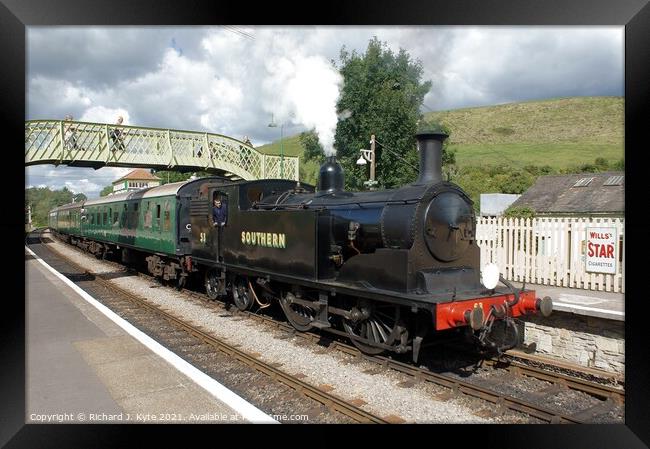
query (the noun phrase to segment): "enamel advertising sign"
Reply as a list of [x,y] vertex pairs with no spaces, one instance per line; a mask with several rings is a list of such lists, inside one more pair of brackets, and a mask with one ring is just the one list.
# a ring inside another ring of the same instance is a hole
[[587,243],[586,248],[586,272],[592,272],[614,274],[616,273],[617,250],[617,233],[615,228],[587,228],[586,233],[586,239]]

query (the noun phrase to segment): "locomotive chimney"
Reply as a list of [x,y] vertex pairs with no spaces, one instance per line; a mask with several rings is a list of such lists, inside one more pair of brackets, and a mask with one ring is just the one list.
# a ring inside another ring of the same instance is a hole
[[442,149],[443,141],[449,136],[445,133],[440,131],[434,131],[427,130],[416,133],[416,136],[419,154],[419,176],[414,184],[417,185],[436,183],[442,181]]
[[336,156],[329,156],[321,166],[319,171],[318,190],[317,196],[343,191],[344,185],[344,171],[340,164],[336,161]]

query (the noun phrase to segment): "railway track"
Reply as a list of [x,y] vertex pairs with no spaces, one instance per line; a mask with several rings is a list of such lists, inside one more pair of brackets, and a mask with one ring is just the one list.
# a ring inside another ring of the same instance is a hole
[[[567,374],[568,368],[564,366],[557,370],[531,365],[530,360],[522,359],[513,352],[499,359],[483,359],[483,364],[517,377],[524,376],[550,384],[541,391],[528,397],[518,397],[449,373],[441,373],[383,356],[369,356],[361,353],[356,347],[317,332],[298,333],[287,323],[264,315],[236,310],[236,314],[261,323],[319,346],[338,351],[375,364],[381,369],[391,369],[409,376],[413,386],[419,382],[428,382],[449,389],[452,394],[461,394],[483,400],[495,405],[496,414],[509,410],[530,416],[542,422],[553,423],[589,423],[593,416],[605,414],[610,410],[624,405],[624,390],[605,383],[586,380],[577,371],[574,376]],[[593,404],[577,412],[569,413],[542,405],[546,399],[563,391],[570,390],[583,393],[597,399]],[[335,410],[346,408],[339,398],[319,396],[324,392],[296,378],[284,380],[287,384],[326,405]],[[193,291],[184,290],[184,294],[208,307],[221,310],[226,309],[224,304],[209,300],[206,295]],[[199,338],[215,338],[202,331],[165,312],[159,311],[168,315],[170,320]],[[260,360],[244,353],[236,348],[223,348],[223,352],[253,364],[262,364]],[[266,374],[281,381],[281,372],[275,367],[269,365],[258,369]],[[368,422],[387,422],[379,417],[369,418],[358,415],[352,419]],[[97,277],[114,289],[120,289],[100,276]],[[150,280],[155,279],[147,274],[137,273],[140,277]],[[140,299],[133,298],[151,308],[156,307]],[[105,261],[123,270],[122,265],[113,262]],[[353,413],[366,412],[353,406]],[[126,291],[122,294],[134,296]],[[80,249],[74,248],[84,254]]]
[[[176,332],[175,339],[184,339],[184,335],[178,335],[178,330],[183,334],[191,336],[202,343],[211,347],[230,358],[238,361],[273,380],[282,384],[323,405],[332,410],[360,423],[389,423],[389,421],[360,408],[328,392],[307,383],[281,370],[272,364],[262,361],[254,354],[249,354],[210,334],[199,327],[184,321],[152,304],[145,299],[115,285],[102,275],[90,272],[77,263],[72,261],[57,251],[44,245],[50,251],[79,273],[71,274],[76,278],[94,282],[125,300],[129,301],[130,305],[117,307],[123,312],[128,311],[128,315],[136,315],[145,310],[163,319],[172,326],[175,330],[165,330],[166,335]],[[115,308],[115,304],[107,305],[111,308]],[[193,341],[191,346],[197,346]]]
[[[244,312],[236,311],[248,318],[309,341],[313,345],[339,351],[373,363],[384,369],[391,369],[410,376],[413,382],[429,382],[463,394],[490,402],[503,408],[526,414],[548,423],[587,423],[588,414],[580,412],[580,416],[570,415],[557,412],[527,400],[507,396],[503,394],[460,379],[456,376],[437,373],[430,370],[383,356],[372,356],[364,354],[355,347],[338,340],[329,339],[318,332],[298,332],[286,323],[267,316],[248,311]],[[593,411],[603,410],[611,405],[624,405],[624,390],[605,384],[586,380],[579,377],[551,371],[527,364],[513,355],[509,355],[506,359],[500,358],[483,359],[483,363],[496,369],[505,370],[515,375],[530,377],[551,383],[554,387],[549,389],[549,393],[566,389],[578,391],[597,398],[605,403],[596,403]],[[224,307],[220,304],[209,300],[206,295],[191,291],[186,294],[212,307]]]

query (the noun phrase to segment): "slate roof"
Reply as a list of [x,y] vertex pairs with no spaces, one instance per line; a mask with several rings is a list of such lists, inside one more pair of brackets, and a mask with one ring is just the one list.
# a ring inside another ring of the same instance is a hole
[[[612,172],[541,176],[520,198],[513,203],[510,207],[529,207],[539,214],[622,214],[624,210],[624,172],[616,172]],[[609,181],[623,181],[618,185],[603,185]],[[586,185],[575,188],[576,183]],[[588,178],[593,178],[589,183]],[[623,177],[616,179],[612,177]]]

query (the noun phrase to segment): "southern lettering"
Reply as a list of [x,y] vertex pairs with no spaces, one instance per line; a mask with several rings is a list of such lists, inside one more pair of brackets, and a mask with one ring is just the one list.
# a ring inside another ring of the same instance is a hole
[[241,242],[246,245],[267,247],[276,248],[286,248],[286,235],[282,233],[254,232],[242,231],[241,236]]

